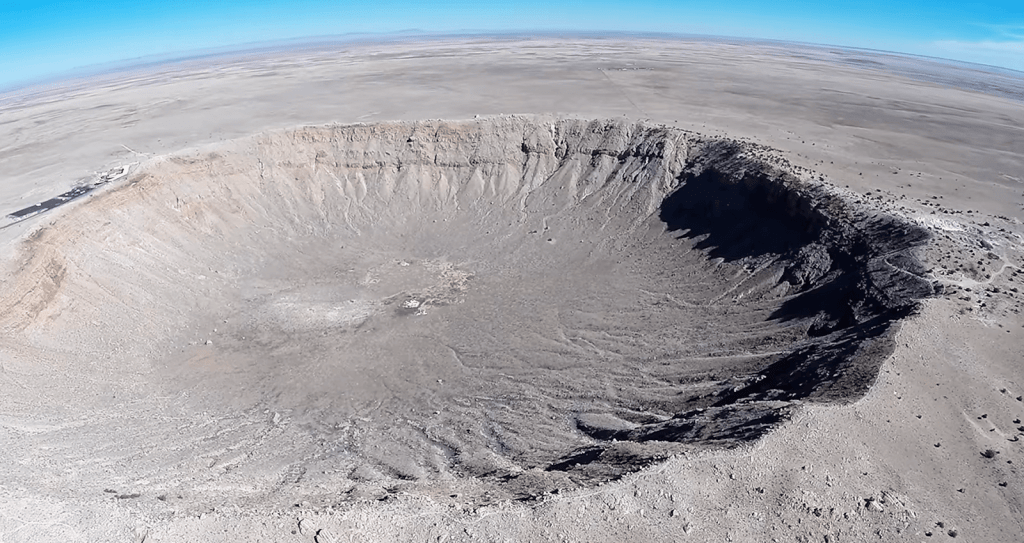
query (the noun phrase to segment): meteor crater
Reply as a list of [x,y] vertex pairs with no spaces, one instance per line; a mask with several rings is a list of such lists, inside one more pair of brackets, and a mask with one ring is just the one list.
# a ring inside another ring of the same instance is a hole
[[914,252],[928,237],[916,226],[852,202],[822,183],[803,180],[778,153],[761,146],[654,125],[621,121],[504,116],[470,121],[432,121],[308,127],[270,132],[148,162],[126,179],[78,205],[26,242],[14,280],[4,289],[1,325],[25,355],[62,367],[75,389],[63,409],[77,417],[123,417],[125,432],[73,444],[81,457],[117,457],[97,469],[114,479],[205,496],[216,492],[375,495],[400,487],[447,488],[474,481],[478,495],[521,498],[566,485],[595,484],[692,448],[732,447],[757,438],[787,417],[797,402],[852,402],[867,392],[891,346],[892,328],[933,291]]

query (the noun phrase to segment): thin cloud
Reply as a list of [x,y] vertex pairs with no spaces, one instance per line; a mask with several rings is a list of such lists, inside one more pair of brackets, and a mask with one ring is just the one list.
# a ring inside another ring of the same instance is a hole
[[1024,71],[1024,38],[1008,40],[986,40],[976,41],[944,40],[933,42],[933,47],[939,51],[941,56],[962,60],[1010,68]]
[[1001,40],[1008,40],[1013,41],[1020,40],[1024,40],[1024,25],[1006,24],[1001,25],[985,23],[971,23],[976,27],[983,28],[993,35],[998,37]]

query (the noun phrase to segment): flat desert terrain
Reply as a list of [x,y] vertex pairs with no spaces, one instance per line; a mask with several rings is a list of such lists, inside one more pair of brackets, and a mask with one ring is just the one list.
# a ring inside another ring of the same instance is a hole
[[0,96],[0,541],[258,542],[429,541],[1020,541],[1024,534],[1024,80],[1019,73],[872,52],[796,45],[621,37],[470,37],[324,44],[155,64]]

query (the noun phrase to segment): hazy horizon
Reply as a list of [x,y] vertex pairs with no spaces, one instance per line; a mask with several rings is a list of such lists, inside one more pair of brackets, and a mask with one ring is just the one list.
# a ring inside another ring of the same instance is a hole
[[[426,32],[416,28],[388,33],[358,32],[330,36],[310,36],[169,52],[115,60],[77,67],[25,81],[19,81],[5,86],[0,76],[0,95],[44,89],[48,86],[141,70],[197,61],[238,59],[253,55],[280,55],[303,51],[321,51],[354,46],[367,46],[379,43],[392,44],[404,41],[413,42],[448,41],[455,42],[461,39],[489,38],[497,40],[508,39],[639,39],[692,41],[714,43],[737,43],[781,47],[810,48],[822,51],[833,50],[879,56],[888,56],[934,62],[939,69],[943,66],[980,69],[994,75],[1004,75],[1024,81],[1024,70],[946,58],[895,51],[794,41],[724,36],[651,32],[587,31],[563,32],[552,31],[434,32]],[[934,81],[940,80],[933,76],[916,78]],[[1011,97],[1021,100],[1024,96],[1014,92]],[[912,75],[900,69],[902,75]],[[878,66],[884,70],[892,66]]]
[[422,36],[520,34],[605,34],[650,33],[730,39],[782,41],[923,56],[1024,71],[1024,4],[1007,0],[934,4],[918,0],[896,3],[879,0],[847,0],[824,5],[806,0],[781,0],[767,7],[753,0],[738,0],[726,6],[710,6],[687,1],[642,0],[624,4],[604,1],[547,3],[528,0],[515,3],[478,3],[459,0],[432,3],[403,0],[328,2],[320,0],[213,2],[181,5],[144,0],[110,0],[98,3],[73,0],[57,6],[17,0],[0,2],[0,92],[71,78],[112,66],[199,55],[209,52],[239,52],[267,45],[370,36],[382,39],[412,33]]

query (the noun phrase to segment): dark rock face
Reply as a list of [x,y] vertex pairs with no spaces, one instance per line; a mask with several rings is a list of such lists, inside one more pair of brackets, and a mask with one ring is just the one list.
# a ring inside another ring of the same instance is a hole
[[[792,285],[792,293],[769,317],[774,320],[807,322],[806,338],[758,373],[753,382],[722,395],[709,407],[679,413],[671,419],[627,429],[595,428],[580,424],[580,430],[602,440],[732,444],[755,439],[788,418],[794,401],[846,403],[858,399],[872,386],[882,361],[892,352],[892,327],[915,311],[920,300],[933,294],[933,284],[924,277],[925,268],[913,251],[928,241],[930,235],[924,228],[866,209],[857,209],[821,187],[804,184],[788,173],[750,156],[751,149],[740,142],[716,141],[701,146],[680,177],[680,186],[662,201],[660,216],[668,230],[690,240],[710,258],[762,266],[769,260],[785,267],[780,279]],[[605,458],[601,448],[592,448],[554,463],[549,469],[566,470]]]

